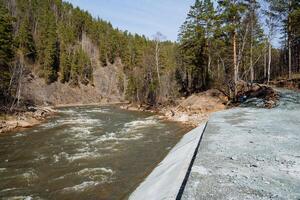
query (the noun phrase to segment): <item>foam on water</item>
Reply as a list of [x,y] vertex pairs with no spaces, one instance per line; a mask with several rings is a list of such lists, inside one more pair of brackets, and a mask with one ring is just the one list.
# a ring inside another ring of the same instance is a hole
[[92,127],[75,127],[77,126],[73,127],[70,130],[70,132],[75,133],[73,134],[76,139],[85,139],[90,137],[92,133],[91,132]]
[[97,152],[95,151],[85,151],[87,152],[82,152],[73,154],[65,153],[67,152],[62,152],[57,155],[56,155],[53,156],[54,162],[55,163],[59,162],[61,159],[69,160],[67,161],[72,162],[79,160],[86,159],[84,160],[92,159],[96,159],[102,156]]
[[[15,197],[10,197],[7,199],[12,200],[33,200],[33,197],[29,196],[13,196]],[[39,198],[34,198],[37,199],[41,199]]]
[[0,173],[5,172],[8,170],[5,168],[0,168]]
[[77,112],[73,110],[72,110],[59,110],[56,112],[67,114],[73,114]]
[[4,189],[0,191],[0,193],[2,193],[12,191],[18,189],[16,188],[6,188],[8,189]]
[[54,122],[42,124],[43,125],[39,126],[45,129],[51,129],[57,126],[58,124],[58,123],[54,121]]
[[152,127],[159,127],[163,125],[157,120],[153,117],[149,117],[143,120],[135,120],[124,124],[124,127],[121,132],[124,133],[130,133],[140,131],[140,129]]
[[107,109],[95,108],[97,109],[91,109],[84,112],[89,113],[103,113],[104,114],[109,113],[109,110]]
[[76,173],[80,176],[82,176],[88,178],[93,181],[101,181],[101,183],[106,183],[111,182],[112,176],[113,178],[114,173],[112,169],[102,168],[86,168]]
[[93,119],[85,117],[79,116],[81,117],[76,118],[66,119],[61,120],[57,120],[58,123],[62,125],[92,125],[101,123],[101,120],[99,119]]
[[124,134],[124,132],[120,131],[122,132],[117,133],[111,132],[113,133],[106,133],[106,134],[101,136],[91,143],[94,145],[98,143],[100,143],[110,141],[117,141],[115,142],[121,141],[138,140],[142,138],[143,136],[143,135],[139,133],[131,134],[133,135],[126,134],[127,132]]
[[89,188],[90,188],[94,187],[100,184],[100,182],[90,181],[87,181],[83,182],[80,184],[70,187],[64,188],[63,191],[66,192],[82,192]]
[[112,169],[104,168],[86,168],[78,172],[79,175],[81,175],[93,173],[101,173],[112,174],[114,173]]
[[17,133],[12,137],[14,138],[21,137],[25,136],[25,135],[21,133]]
[[39,153],[36,153],[36,158],[34,160],[35,162],[39,162],[39,161],[47,159],[47,156],[44,155]]
[[123,128],[119,131],[115,132],[107,132],[103,135],[93,141],[92,144],[96,145],[94,144],[110,141],[116,141],[114,142],[123,141],[138,140],[144,137],[140,130],[144,128],[147,128],[155,126],[158,127],[163,126],[154,117],[150,117],[143,120],[135,120],[124,124]]
[[149,127],[149,125],[157,125],[158,122],[156,122],[158,121],[151,118],[149,119],[141,120],[137,120],[126,123],[124,125],[125,128],[133,129],[137,129],[142,128]]

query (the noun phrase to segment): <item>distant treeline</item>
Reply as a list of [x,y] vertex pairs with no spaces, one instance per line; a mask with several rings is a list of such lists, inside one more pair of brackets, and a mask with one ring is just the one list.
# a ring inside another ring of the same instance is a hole
[[[215,6],[211,0],[197,0],[190,10],[186,22],[181,26],[178,43],[165,41],[162,34],[156,33],[151,39],[138,35],[116,29],[108,22],[93,18],[89,13],[60,0],[0,0],[0,94],[2,99],[9,97],[19,98],[19,82],[26,73],[33,73],[43,78],[47,84],[57,81],[77,87],[81,84],[93,85],[93,71],[99,67],[108,67],[117,60],[121,60],[126,77],[120,77],[122,84],[120,88],[126,91],[127,99],[143,103],[155,104],[170,100],[181,95],[188,95],[214,87],[218,87],[229,94],[234,92],[237,81],[241,79],[251,82],[258,81],[268,81],[272,78],[284,75],[291,77],[293,72],[299,72],[300,24],[300,3],[296,0],[267,0],[263,3],[267,5],[262,8],[259,2],[255,0],[219,0]],[[271,44],[274,35],[277,30],[283,31],[282,49],[273,48]],[[265,32],[263,26],[267,27]]]

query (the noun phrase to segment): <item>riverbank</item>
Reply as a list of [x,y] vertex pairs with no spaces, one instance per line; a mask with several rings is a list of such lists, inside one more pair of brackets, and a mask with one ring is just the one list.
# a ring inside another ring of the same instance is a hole
[[[238,106],[240,102],[234,103],[230,102],[228,97],[223,93],[216,89],[211,89],[204,92],[198,93],[185,98],[185,97],[179,98],[171,102],[156,106],[151,106],[143,104],[131,104],[125,101],[121,101],[104,99],[97,103],[81,103],[57,104],[53,106],[43,107],[33,107],[22,112],[17,112],[14,114],[3,116],[0,120],[0,133],[8,132],[20,128],[26,128],[34,126],[44,122],[44,120],[56,113],[56,108],[83,106],[100,106],[113,105],[125,110],[146,112],[150,112],[157,115],[160,118],[166,120],[179,122],[185,125],[196,127],[201,124],[207,121],[211,114],[220,111],[233,107]],[[240,96],[247,96],[247,99],[256,98],[260,98],[263,100],[262,107],[273,108],[277,103],[277,93],[270,87],[263,85],[255,84],[251,86],[247,85],[244,81],[239,84],[239,92]]]
[[86,103],[88,104],[81,103],[63,104],[59,104],[52,106],[44,106],[26,108],[26,110],[18,111],[13,112],[15,113],[7,114],[2,114],[0,117],[0,134],[10,132],[19,129],[26,128],[30,128],[45,122],[48,119],[58,113],[57,109],[60,108],[74,107],[85,106],[99,106],[118,105],[123,104],[128,102],[123,102],[115,101],[111,102],[103,101],[104,102],[94,103]]
[[215,112],[227,109],[227,105],[229,101],[227,97],[222,93],[219,90],[213,89],[207,91],[192,95],[186,98],[177,99],[174,103],[170,104],[160,105],[156,107],[153,107],[142,104],[130,104],[122,105],[121,108],[123,109],[135,111],[147,111],[151,112],[156,113],[163,119],[180,122],[187,125],[191,125],[195,127],[207,121],[210,115]]
[[24,128],[29,128],[44,122],[46,120],[50,117],[56,114],[57,111],[51,107],[32,107],[27,110],[27,111],[12,113],[14,114],[3,114],[0,119],[0,134]]
[[293,74],[291,78],[292,79],[288,79],[288,77],[279,77],[275,80],[270,81],[270,85],[274,87],[283,88],[284,88],[298,92],[300,91],[300,74]]
[[198,94],[194,94],[186,98],[181,98],[176,100],[175,104],[170,104],[162,105],[155,107],[150,107],[145,105],[131,104],[127,102],[109,102],[105,101],[97,103],[93,103],[85,104],[81,103],[65,104],[60,104],[49,107],[40,107],[34,108],[30,111],[3,116],[0,122],[0,133],[9,132],[15,130],[19,128],[29,128],[44,122],[48,117],[55,115],[57,108],[71,107],[82,106],[100,106],[113,105],[121,108],[122,109],[133,111],[150,112],[157,115],[159,118],[171,121],[179,122],[189,126],[193,126],[195,127],[207,121],[211,113],[222,110],[226,109],[226,104],[228,103],[228,99],[222,93],[217,90],[210,90]]
[[235,101],[231,101],[227,95],[217,89],[212,89],[199,93],[194,94],[186,98],[181,98],[176,100],[171,104],[165,104],[153,107],[147,105],[141,104],[129,104],[121,106],[122,109],[132,110],[139,111],[147,111],[154,112],[161,116],[161,118],[168,120],[175,121],[190,125],[196,127],[205,122],[206,122],[211,114],[220,111],[230,108],[239,106],[242,102],[249,101],[260,99],[260,104],[256,104],[255,106],[270,109],[277,106],[279,98],[278,93],[273,88],[266,85],[260,84],[250,84],[244,81],[239,81],[237,85],[237,95]]

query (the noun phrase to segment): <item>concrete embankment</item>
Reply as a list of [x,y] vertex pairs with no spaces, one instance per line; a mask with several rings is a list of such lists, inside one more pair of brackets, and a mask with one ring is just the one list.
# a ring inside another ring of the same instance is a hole
[[200,141],[203,132],[205,128],[205,124],[203,124],[193,130],[185,135],[181,140],[170,152],[167,156],[140,185],[131,195],[129,198],[131,200],[163,200],[172,200],[176,199],[183,185],[190,167],[191,167],[191,161],[192,161]]
[[300,134],[299,130],[300,126],[300,93],[282,90],[280,93],[280,101],[279,106],[273,109],[259,109],[251,107],[237,108],[217,113],[212,116],[209,121],[203,137],[202,141],[183,195],[181,200],[204,200],[208,199],[229,200],[237,200],[244,199],[255,200],[259,199],[296,200],[300,199]]
[[[211,199],[230,200],[248,199],[252,200],[261,199],[300,199],[300,131],[300,93],[280,89],[280,99],[278,107],[271,109],[258,108],[254,100],[250,100],[246,106],[219,112],[211,116],[204,130],[204,126],[199,127],[188,133],[140,186],[136,190],[130,197],[130,200],[149,199],[154,200],[172,200],[176,199],[189,200],[202,200]],[[193,152],[196,148],[195,156],[193,159]],[[199,145],[200,137],[202,143]]]

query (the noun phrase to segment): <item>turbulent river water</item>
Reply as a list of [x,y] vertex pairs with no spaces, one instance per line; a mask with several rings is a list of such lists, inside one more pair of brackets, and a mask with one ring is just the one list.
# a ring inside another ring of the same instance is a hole
[[112,200],[127,199],[128,195],[132,192],[166,155],[169,151],[189,129],[177,123],[162,121],[150,114],[137,112],[126,111],[113,107],[104,107],[86,106],[82,107],[63,108],[59,110],[59,114],[46,123],[24,131],[0,136],[0,199],[57,199]]

